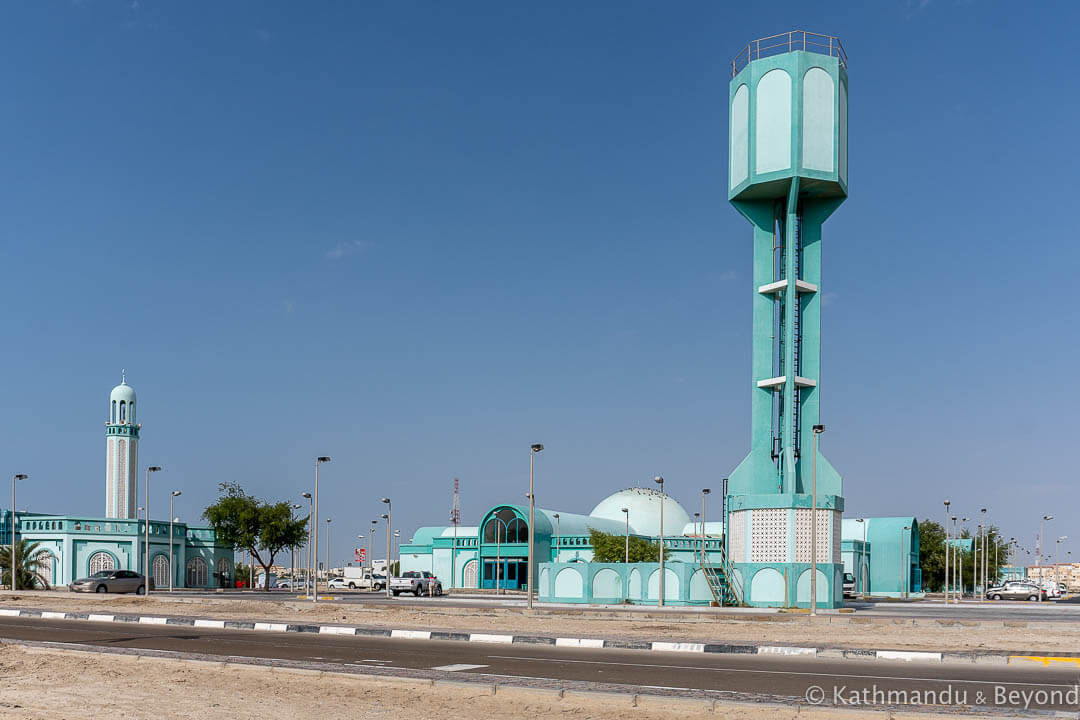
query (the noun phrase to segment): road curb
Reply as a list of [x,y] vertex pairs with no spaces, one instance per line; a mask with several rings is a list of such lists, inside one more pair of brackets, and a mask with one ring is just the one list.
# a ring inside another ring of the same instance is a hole
[[495,644],[533,644],[594,649],[641,650],[659,652],[774,655],[829,659],[868,660],[960,664],[1022,664],[1026,666],[1057,667],[1071,664],[1080,668],[1080,656],[1061,654],[1039,654],[1028,651],[965,652],[798,646],[733,644],[700,642],[575,638],[469,632],[430,631],[405,628],[379,628],[333,624],[329,625],[259,621],[245,621],[152,615],[63,612],[28,609],[0,608],[0,617],[22,617],[89,622],[108,622],[149,625],[162,625],[263,632],[300,633],[419,640],[450,641]]

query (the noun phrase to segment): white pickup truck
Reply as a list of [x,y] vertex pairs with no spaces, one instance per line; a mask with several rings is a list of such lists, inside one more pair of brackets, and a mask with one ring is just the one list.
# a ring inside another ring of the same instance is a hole
[[389,587],[394,596],[404,592],[411,593],[416,596],[433,594],[439,596],[443,595],[443,587],[440,580],[429,571],[407,571],[399,577],[392,577],[389,581]]
[[343,586],[349,589],[364,589],[381,590],[385,587],[386,579],[384,575],[380,573],[373,573],[370,567],[357,567],[349,566],[344,568]]

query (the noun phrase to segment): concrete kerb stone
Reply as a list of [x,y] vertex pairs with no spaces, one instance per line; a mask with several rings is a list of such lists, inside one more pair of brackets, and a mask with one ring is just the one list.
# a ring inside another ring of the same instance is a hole
[[[709,643],[571,638],[524,635],[430,631],[333,625],[299,624],[273,622],[218,620],[199,618],[152,616],[122,614],[63,613],[29,609],[5,609],[2,616],[44,617],[55,619],[142,624],[175,625],[254,631],[291,632],[476,642],[554,645],[568,647],[643,650],[659,652],[740,654],[770,654],[827,658],[831,659],[882,660],[914,662],[1004,665],[1025,660],[1035,654],[1029,651],[971,652],[882,650],[853,648],[756,645],[736,645]],[[1080,657],[1050,654],[1056,661],[1080,663]]]

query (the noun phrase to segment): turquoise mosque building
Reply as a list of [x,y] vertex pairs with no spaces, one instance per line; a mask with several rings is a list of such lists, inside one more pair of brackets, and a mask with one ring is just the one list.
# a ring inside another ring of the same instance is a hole
[[[55,515],[24,510],[15,513],[15,537],[39,544],[42,573],[49,586],[63,586],[101,570],[124,569],[142,573],[148,552],[153,585],[160,589],[172,586],[179,588],[211,588],[232,586],[233,549],[218,543],[213,528],[166,520],[149,520],[149,548],[145,546],[146,520],[138,517],[138,445],[141,427],[137,422],[135,391],[122,375],[122,383],[111,390],[106,425],[106,497],[104,517],[93,515]],[[0,544],[11,543],[12,513],[10,509],[0,512]],[[157,487],[151,482],[152,506],[167,507],[171,488]]]

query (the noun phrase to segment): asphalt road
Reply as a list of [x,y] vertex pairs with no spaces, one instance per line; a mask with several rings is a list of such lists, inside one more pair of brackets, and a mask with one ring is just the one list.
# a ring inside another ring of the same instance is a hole
[[[920,702],[929,691],[967,701],[947,704],[1022,707],[1024,694],[1057,691],[1061,702],[1080,682],[1080,667],[992,666],[847,661],[758,655],[697,654],[567,648],[528,644],[496,644],[214,630],[177,626],[156,626],[0,617],[0,638],[45,642],[291,661],[377,673],[519,683],[544,687],[592,687],[617,690],[722,697],[754,697],[803,701],[819,687],[827,705],[836,700],[835,687],[846,701],[856,697],[869,705],[904,705],[913,692],[920,693]],[[1030,708],[1078,710],[1078,705],[1035,699]],[[886,703],[889,691],[906,693]]]

